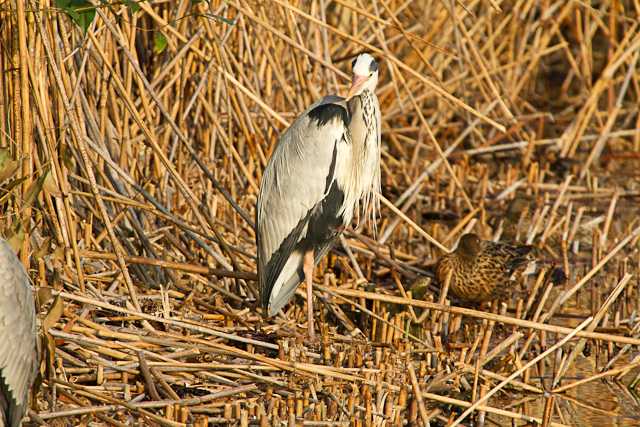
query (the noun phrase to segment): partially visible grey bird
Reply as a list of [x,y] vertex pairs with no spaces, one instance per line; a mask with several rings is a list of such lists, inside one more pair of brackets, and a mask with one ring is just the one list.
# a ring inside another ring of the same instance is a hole
[[301,281],[306,279],[309,337],[314,338],[312,298],[312,284],[313,268],[323,257],[344,228],[349,224],[361,204],[363,217],[367,216],[371,205],[370,218],[374,220],[378,206],[376,194],[380,189],[380,140],[381,118],[378,100],[374,92],[378,79],[378,65],[371,55],[364,53],[356,57],[352,64],[352,83],[346,98],[333,95],[327,96],[307,108],[282,135],[264,171],[256,208],[258,268],[261,304],[269,316],[273,316],[290,300]]
[[16,427],[21,425],[21,421],[27,409],[30,389],[36,376],[38,367],[38,348],[36,332],[36,317],[34,301],[29,279],[22,264],[7,242],[0,238],[0,427],[7,426]]

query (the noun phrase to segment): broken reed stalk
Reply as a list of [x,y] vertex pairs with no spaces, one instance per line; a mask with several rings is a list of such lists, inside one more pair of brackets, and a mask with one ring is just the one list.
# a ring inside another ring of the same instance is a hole
[[[449,313],[464,315],[481,319],[495,321],[503,323],[536,330],[564,334],[571,334],[574,330],[570,328],[538,322],[534,322],[496,314],[459,307],[443,305],[426,301],[405,298],[350,289],[334,288],[326,288],[318,285],[319,289],[333,292],[339,295],[353,297],[363,298],[371,300],[382,301],[393,304],[406,305]],[[578,331],[576,335],[580,337],[624,344],[640,345],[640,339],[629,337],[593,332]]]
[[272,349],[278,349],[277,345],[272,344],[248,338],[241,337],[204,327],[198,325],[176,320],[163,318],[146,314],[140,311],[131,310],[102,302],[98,300],[62,292],[55,293],[65,299],[95,306],[117,312],[134,316],[140,319],[154,321],[184,328],[188,330],[190,329],[196,332],[203,333],[218,337]]
[[492,395],[496,393],[511,381],[520,375],[527,369],[553,352],[557,349],[561,347],[589,324],[593,320],[592,316],[586,319],[570,333],[547,350],[531,360],[500,383],[494,387],[485,395],[481,398],[477,400],[458,417],[450,426],[454,427],[458,425],[472,412],[489,399]]
[[425,426],[429,424],[429,417],[427,413],[426,408],[423,401],[418,381],[416,376],[415,371],[410,361],[407,365],[409,376],[414,393],[418,402],[419,413],[422,421]]
[[[476,409],[517,420],[538,424],[543,424],[543,420],[540,418],[529,416],[519,413],[485,405],[479,405]],[[472,403],[461,400],[426,392],[422,392],[422,397],[435,401],[458,406],[464,408],[470,407]],[[555,422],[550,422],[549,427],[566,427],[569,425]]]
[[633,240],[640,236],[640,226],[638,226],[621,241],[604,257],[577,283],[573,287],[566,291],[556,299],[547,313],[543,315],[542,321],[544,321],[551,317],[562,304],[563,304],[590,280],[594,276],[602,269],[604,265],[608,262],[622,249]]
[[599,379],[617,375],[622,372],[628,371],[637,367],[640,366],[640,361],[639,361],[624,366],[620,368],[616,368],[605,371],[586,378],[581,379],[565,385],[557,387],[552,390],[553,393],[561,393],[565,391],[596,380]]
[[[595,330],[595,329],[602,320],[610,307],[617,299],[632,278],[632,274],[625,274],[625,275],[616,286],[595,315],[593,317],[593,322],[587,326],[586,331],[591,332]],[[556,388],[568,368],[579,354],[583,351],[586,341],[585,339],[581,339],[572,350],[567,359],[560,367],[551,387]]]
[[381,194],[376,195],[383,203],[383,204],[390,208],[395,214],[399,216],[428,241],[433,244],[441,250],[447,254],[451,251],[443,245],[432,237],[414,222],[409,218],[400,210],[397,208],[387,199]]

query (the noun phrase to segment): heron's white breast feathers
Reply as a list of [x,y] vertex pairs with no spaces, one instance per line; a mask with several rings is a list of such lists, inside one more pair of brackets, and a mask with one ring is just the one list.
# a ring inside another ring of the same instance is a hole
[[335,174],[335,179],[339,187],[344,193],[344,202],[337,213],[343,217],[345,225],[350,223],[359,200],[360,194],[359,176],[354,175],[352,168],[354,161],[354,154],[352,148],[350,131],[346,128],[344,137],[342,141],[337,144],[337,152]]
[[347,167],[349,192],[348,202],[349,208],[353,211],[360,211],[358,222],[362,217],[366,221],[370,221],[375,231],[377,213],[379,209],[379,201],[376,194],[380,191],[380,112],[377,97],[371,91],[364,91],[360,98],[359,102],[352,104],[350,131],[351,140],[349,146],[351,152],[350,163]]

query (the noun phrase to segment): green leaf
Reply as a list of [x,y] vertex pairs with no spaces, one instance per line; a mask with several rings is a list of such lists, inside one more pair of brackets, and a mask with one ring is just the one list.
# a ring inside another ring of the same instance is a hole
[[140,10],[139,1],[131,0],[124,0],[124,3],[130,8],[132,13],[134,13]]
[[162,53],[166,48],[168,43],[166,38],[163,33],[159,32],[156,32],[154,36],[154,51],[157,55],[158,54]]
[[56,7],[61,9],[81,28],[85,34],[87,30],[94,18],[96,13],[95,8],[91,3],[86,0],[55,0]]

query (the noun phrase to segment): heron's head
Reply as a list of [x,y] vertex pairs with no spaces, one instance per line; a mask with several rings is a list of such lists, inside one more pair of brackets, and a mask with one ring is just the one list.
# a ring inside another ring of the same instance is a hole
[[347,96],[347,99],[360,94],[366,89],[368,89],[372,92],[374,91],[378,81],[378,65],[374,58],[368,53],[359,54],[353,61],[352,66],[353,77],[352,75],[352,83]]
[[481,251],[481,241],[477,234],[469,233],[465,234],[460,238],[456,252],[460,255],[467,258],[472,258]]

